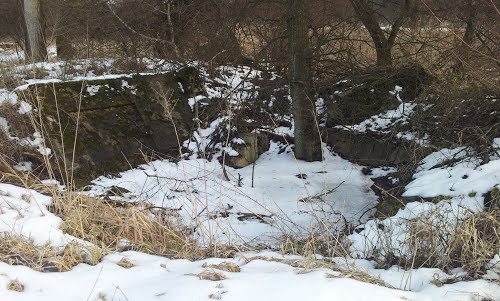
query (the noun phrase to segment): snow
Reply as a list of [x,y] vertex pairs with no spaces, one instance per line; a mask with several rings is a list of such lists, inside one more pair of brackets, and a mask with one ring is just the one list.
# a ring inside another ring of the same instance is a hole
[[[396,85],[393,91],[389,91],[389,94],[394,95],[398,101],[400,103],[396,109],[391,109],[381,113],[374,115],[367,119],[357,124],[351,125],[337,125],[335,128],[362,133],[373,132],[384,134],[389,134],[395,128],[399,126],[406,125],[419,107],[423,110],[429,109],[429,105],[426,106],[412,101],[403,101],[400,95],[403,90],[403,87]],[[430,136],[424,132],[421,136],[418,133],[407,131],[396,132],[394,137],[404,140],[414,142],[422,146],[429,146]]]
[[47,210],[47,206],[51,204],[51,197],[46,196],[32,190],[18,187],[13,185],[0,183],[0,233],[8,233],[26,237],[33,241],[34,245],[41,246],[48,244],[55,246],[63,246],[73,239],[72,237],[63,233],[59,228],[62,222],[60,218],[54,215]]
[[[414,177],[415,178],[406,188],[405,196],[420,196],[424,197],[447,196],[458,196],[472,194],[483,194],[489,191],[494,186],[500,183],[500,160],[491,161],[485,164],[481,165],[479,159],[470,156],[464,147],[453,149],[444,149],[433,153],[424,158]],[[451,166],[435,167],[435,166],[452,159],[459,161]]]
[[25,56],[23,51],[2,51],[4,50],[0,48],[0,63],[5,62],[10,62],[23,60]]
[[239,153],[231,147],[227,146],[228,147],[223,147],[223,150],[228,156],[233,157],[239,156]]
[[0,105],[2,105],[4,103],[8,103],[12,105],[16,104],[17,102],[17,94],[13,92],[11,92],[5,89],[0,89]]
[[32,111],[32,106],[28,103],[25,101],[21,101],[19,107],[18,111],[16,111],[20,114],[24,114],[28,113]]
[[[80,264],[68,272],[58,273],[41,273],[24,266],[13,266],[0,262],[0,295],[3,300],[96,300],[207,300],[220,298],[226,300],[331,300],[332,296],[349,300],[470,300],[471,296],[492,297],[500,295],[500,288],[493,283],[481,280],[436,286],[436,279],[444,280],[454,277],[436,269],[422,269],[407,271],[394,267],[387,270],[376,269],[373,263],[366,260],[350,260],[343,258],[333,258],[335,269],[319,268],[310,270],[291,266],[288,262],[303,261],[307,263],[309,259],[298,256],[285,256],[272,252],[245,253],[227,259],[211,258],[192,262],[182,259],[171,259],[129,251],[109,254],[97,265]],[[61,220],[46,210],[52,198],[33,191],[7,184],[0,184],[0,233],[12,233],[31,238],[35,245],[42,246],[47,243],[60,248],[75,239],[59,230]],[[216,271],[226,276],[224,280],[218,281],[200,280],[196,275],[207,270],[215,270],[203,264],[217,264],[228,261],[241,267],[241,272]],[[390,288],[354,280],[351,273],[363,271],[370,275],[381,279],[394,288]],[[24,284],[24,292],[7,291],[8,282],[15,279]],[[118,263],[125,257],[134,265],[129,268],[121,267]]]
[[192,111],[196,110],[195,109],[195,104],[197,103],[201,103],[200,101],[206,98],[202,95],[199,95],[188,99],[188,103]]
[[[183,146],[198,154],[188,154],[178,162],[154,161],[122,173],[117,178],[103,177],[96,179],[87,194],[100,197],[116,185],[131,191],[123,197],[113,197],[127,201],[140,200],[176,211],[178,222],[195,229],[194,236],[202,246],[212,243],[263,245],[276,248],[284,235],[299,239],[326,227],[334,234],[354,225],[357,231],[350,236],[349,256],[338,258],[316,258],[334,262],[337,269],[306,269],[289,266],[290,260],[313,260],[297,256],[287,256],[269,251],[239,254],[233,258],[210,258],[196,261],[176,260],[135,252],[118,252],[107,255],[95,267],[83,263],[64,273],[41,273],[24,266],[13,266],[0,262],[0,300],[211,300],[332,300],[332,296],[341,300],[477,300],[500,297],[500,286],[485,279],[500,279],[500,254],[491,259],[484,279],[440,285],[465,274],[460,268],[448,274],[438,269],[425,268],[406,270],[393,266],[385,270],[376,268],[375,262],[364,259],[391,254],[403,257],[413,254],[408,242],[412,225],[425,223],[444,235],[464,218],[483,209],[483,194],[500,182],[500,137],[493,140],[492,149],[498,151],[484,164],[469,148],[444,149],[429,155],[421,162],[413,179],[405,188],[405,197],[447,197],[439,202],[409,202],[392,217],[381,220],[369,218],[377,202],[377,196],[371,191],[372,179],[398,172],[394,167],[373,168],[370,175],[362,175],[363,167],[344,160],[323,145],[324,162],[307,163],[295,159],[290,146],[272,142],[269,151],[261,155],[255,165],[236,170],[227,166],[224,171],[217,160],[208,161],[202,155],[211,145],[213,136],[220,127],[232,132],[231,112],[226,112],[205,128],[199,128]],[[37,246],[50,245],[61,249],[72,241],[89,244],[63,232],[60,228],[62,220],[47,209],[53,198],[28,189],[0,182],[0,235],[8,233],[28,238]],[[0,89],[0,103],[18,104],[18,112],[23,115],[33,110],[27,102],[18,102],[17,93],[36,83],[113,78],[122,78],[122,87],[136,93],[136,87],[129,85],[126,74],[107,74],[96,76],[89,68],[91,60],[74,61],[76,74],[63,74],[64,62],[38,63],[15,67],[20,73],[40,68],[48,73],[47,78],[25,80],[26,84],[11,91]],[[258,96],[256,81],[261,80],[261,72],[243,66],[223,66],[218,69],[220,76],[206,83],[208,98],[223,98],[229,101],[229,111],[239,108],[244,100]],[[349,130],[389,132],[393,126],[407,123],[417,107],[417,103],[401,101],[400,94],[404,87],[395,86],[392,92],[401,104],[397,108],[375,115],[359,124],[346,126]],[[227,277],[221,281],[200,280],[196,275],[205,270],[204,263],[220,263],[224,261],[235,263],[241,267],[240,273],[221,272]],[[43,136],[37,132],[30,137],[21,138],[10,136],[7,120],[0,118],[0,127],[9,137],[24,145],[33,146],[43,155],[51,155],[51,150],[45,147]],[[391,288],[356,280],[353,274],[361,271],[386,282]],[[149,68],[162,72],[173,66],[164,60],[142,59]],[[419,136],[411,132],[399,132],[397,137],[426,145],[429,135]],[[281,116],[292,125],[264,129],[293,137],[293,123],[290,117]],[[218,145],[218,149],[232,155],[239,155],[230,145],[244,144],[243,138],[231,137],[229,145]],[[17,279],[26,287],[22,293],[7,290],[7,282]],[[0,54],[0,62],[21,59],[21,54]],[[207,97],[199,95],[188,100],[192,110]],[[20,162],[14,167],[22,172],[31,170],[31,162]],[[134,265],[128,269],[116,264],[123,258],[128,258]],[[48,179],[41,183],[65,190],[57,181]],[[92,96],[103,86],[89,85],[86,91]],[[96,63],[109,69],[113,60],[103,60]],[[317,99],[320,114],[325,100]]]
[[[34,132],[33,137],[29,137],[23,138],[19,140],[20,145],[29,146],[36,148],[39,153],[45,156],[49,156],[52,152],[52,150],[51,149],[46,147],[45,145],[45,141],[42,136],[43,135],[39,132]],[[20,138],[14,137],[17,141]]]
[[386,176],[390,174],[395,173],[398,171],[397,168],[393,167],[375,167],[377,168],[372,168],[370,172],[370,178],[377,178]]
[[401,86],[396,85],[393,91],[390,91],[390,94],[395,95],[397,100],[401,103],[403,103],[403,101],[400,96],[400,94],[403,89]]
[[370,118],[358,124],[354,125],[348,125],[336,126],[336,128],[345,129],[360,132],[365,132],[369,130],[378,132],[387,133],[389,128],[397,124],[406,124],[410,118],[411,115],[413,114],[417,104],[412,102],[406,102],[399,105],[397,109],[393,110],[389,110],[385,112],[380,114],[374,115]]
[[[64,273],[41,273],[22,266],[12,266],[0,262],[0,296],[10,301],[25,300],[49,300],[53,301],[66,300],[113,300],[117,301],[136,300],[205,300],[218,299],[239,301],[268,300],[310,300],[315,301],[332,300],[332,296],[341,300],[471,300],[472,296],[493,298],[500,294],[500,288],[493,283],[482,280],[435,286],[435,279],[446,279],[452,277],[436,269],[424,269],[404,271],[394,267],[388,270],[375,269],[372,263],[365,260],[352,261],[348,264],[341,258],[335,258],[335,271],[325,268],[309,270],[288,265],[286,260],[293,261],[308,260],[297,256],[285,256],[268,252],[242,254],[233,258],[225,259],[211,258],[192,262],[184,259],[173,260],[166,258],[130,251],[106,255],[101,262],[95,266],[81,264]],[[379,277],[393,288],[367,283],[352,278],[351,272],[364,271],[370,275]],[[227,272],[204,267],[204,264],[219,264],[223,262],[229,262],[240,266],[241,272]],[[219,281],[201,280],[196,276],[207,269],[224,274],[225,279]],[[6,290],[7,283],[15,278],[25,286],[23,293]],[[118,262],[126,257],[133,265],[130,269],[119,266]]]
[[[414,246],[411,242],[412,232],[412,228],[421,226],[422,228],[431,227],[436,235],[441,235],[438,237],[445,237],[448,233],[452,233],[460,221],[469,216],[471,213],[478,212],[482,209],[482,200],[466,197],[442,201],[437,204],[429,202],[411,202],[398,211],[396,215],[382,220],[374,219],[359,227],[362,231],[350,235],[349,238],[352,243],[350,250],[351,255],[356,258],[367,258],[375,255],[379,256],[379,260],[392,255],[404,259],[409,259],[413,256]],[[444,252],[445,244],[438,247],[438,254]]]
[[[308,163],[294,159],[293,154],[289,147],[273,143],[269,151],[260,156],[255,165],[236,170],[226,166],[230,181],[223,180],[223,173],[220,163],[203,159],[182,160],[177,164],[166,161],[154,161],[147,165],[122,173],[116,178],[101,177],[93,181],[93,187],[88,193],[92,195],[101,195],[114,186],[125,188],[142,200],[158,206],[170,208],[183,208],[178,213],[185,224],[197,226],[197,233],[202,240],[215,237],[218,241],[238,244],[243,242],[255,244],[262,243],[275,245],[283,235],[296,235],[313,232],[321,223],[331,223],[332,230],[342,228],[341,214],[350,223],[358,223],[366,220],[370,211],[376,204],[377,197],[369,188],[373,182],[361,173],[361,167],[351,163],[331,153],[325,148],[325,161]],[[278,154],[280,146],[286,148],[282,154]],[[252,170],[255,174],[254,185],[252,189]],[[298,174],[307,174],[307,179],[301,179]],[[250,216],[254,218],[244,219]]]
[[32,171],[32,162],[24,161],[22,162],[20,162],[14,166],[14,170],[15,169],[18,171],[25,172]]
[[[409,202],[393,216],[382,220],[374,219],[358,227],[360,231],[349,236],[351,242],[350,253],[354,258],[366,258],[372,256],[377,256],[381,259],[391,254],[401,258],[411,258],[413,247],[410,240],[412,228],[420,226],[432,228],[438,237],[445,237],[455,229],[460,222],[472,214],[483,210],[484,202],[483,194],[489,191],[500,183],[500,160],[496,160],[483,164],[467,148],[461,147],[453,149],[444,149],[430,154],[421,161],[414,176],[414,180],[406,186],[403,196],[427,198],[438,197],[443,199],[436,204],[431,202]],[[444,244],[437,247],[439,252],[443,252]],[[380,174],[380,170],[375,170],[374,174]]]
[[87,93],[91,96],[97,95],[96,94],[100,91],[98,90],[104,89],[108,89],[110,88],[108,84],[104,85],[88,85],[86,88]]

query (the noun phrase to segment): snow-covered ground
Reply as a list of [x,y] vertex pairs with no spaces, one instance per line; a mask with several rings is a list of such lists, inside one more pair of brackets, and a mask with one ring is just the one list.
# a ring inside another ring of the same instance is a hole
[[[423,160],[412,181],[405,188],[405,197],[445,197],[439,202],[410,202],[395,215],[384,220],[369,219],[378,198],[371,189],[372,179],[396,169],[372,171],[372,175],[363,175],[361,166],[342,159],[324,145],[324,161],[308,163],[294,159],[290,146],[272,142],[269,150],[260,156],[255,165],[239,169],[226,167],[227,179],[219,162],[191,154],[176,163],[168,161],[154,161],[122,173],[117,177],[102,177],[95,179],[86,194],[134,202],[139,201],[170,209],[177,214],[171,217],[196,230],[194,236],[202,246],[217,240],[222,243],[277,246],[284,235],[300,238],[326,228],[334,234],[352,226],[357,230],[348,237],[351,244],[347,258],[322,258],[334,268],[300,268],[292,263],[300,260],[306,267],[313,259],[267,252],[241,254],[231,259],[212,258],[198,261],[176,260],[135,252],[112,253],[95,266],[81,264],[64,273],[41,273],[24,266],[12,266],[0,261],[0,300],[208,300],[212,299],[235,300],[438,300],[494,300],[500,298],[500,253],[488,264],[487,278],[473,281],[457,281],[466,274],[460,267],[448,274],[438,269],[421,268],[407,271],[395,266],[386,270],[376,269],[374,259],[389,252],[403,256],[411,251],[408,241],[412,221],[422,219],[441,229],[452,228],[469,214],[483,210],[485,193],[500,184],[500,139],[496,139],[492,146],[493,152],[488,163],[483,164],[468,148],[446,149],[431,154]],[[64,233],[60,228],[62,220],[47,209],[52,201],[50,197],[28,189],[0,183],[0,235],[13,234],[28,238],[37,246],[50,245],[61,249],[72,241],[90,244]],[[245,80],[260,73],[246,68],[227,67],[217,81],[227,88],[207,87],[209,97],[228,98],[233,108],[237,108],[246,97],[255,92],[255,85]],[[394,124],[407,122],[416,105],[402,102],[399,108],[378,115],[350,129],[359,131],[372,130],[385,131]],[[95,78],[88,61],[80,61],[75,69],[77,73],[69,77],[62,73],[65,62],[54,62],[20,67],[19,72],[36,68],[45,70],[48,74],[46,81],[90,79]],[[234,263],[241,267],[241,272],[218,271],[225,279],[216,281],[202,280],[198,275],[204,271],[217,271],[205,265],[224,262]],[[198,150],[204,151],[216,127],[224,120],[218,119],[207,127],[198,129],[195,135]],[[0,102],[18,103],[17,95],[0,87]],[[360,280],[360,271],[385,282],[388,287]],[[23,293],[7,290],[8,283],[16,279],[25,286]],[[116,186],[129,191],[121,196],[108,196]],[[116,263],[127,257],[134,265],[126,269]],[[294,133],[292,127],[277,127],[274,132]],[[0,128],[8,133],[9,125],[5,119],[0,118]],[[29,109],[19,101],[21,113],[28,113]],[[225,150],[231,155],[230,145],[221,145],[220,151]],[[111,68],[111,61],[99,62],[103,67]],[[39,80],[29,79],[24,84],[31,84]],[[106,74],[101,77],[113,77],[118,75]],[[29,169],[25,163],[19,167]],[[193,104],[202,99],[192,99]]]
[[[394,289],[350,279],[348,275],[325,269],[309,271],[281,263],[257,259],[246,263],[245,257],[227,260],[215,259],[193,262],[185,260],[173,260],[132,252],[108,255],[98,266],[79,265],[69,272],[44,274],[21,266],[10,266],[0,262],[0,295],[7,300],[90,300],[94,301],[105,300],[123,301],[142,300],[208,300],[215,299],[240,301],[249,300],[333,300],[428,300],[493,300],[500,295],[500,288],[483,280],[439,286],[428,283],[441,275],[437,270],[421,270],[413,275],[413,280],[418,283],[416,291],[406,291]],[[204,263],[219,263],[224,261],[233,262],[241,266],[241,272],[221,272],[226,279],[220,281],[200,280],[197,275],[207,269],[202,267]],[[383,271],[384,277],[398,285],[401,279],[406,280],[402,271],[391,270]],[[25,285],[25,292],[13,292],[5,289],[9,279],[17,279]],[[124,256],[134,263],[134,267],[124,268],[117,264]]]
[[[413,177],[413,181],[406,186],[403,196],[410,197],[433,198],[437,197],[440,201],[436,202],[411,202],[397,212],[394,216],[381,220],[374,219],[358,227],[360,231],[351,235],[351,255],[358,258],[364,258],[372,256],[384,257],[390,253],[398,257],[411,258],[412,252],[415,248],[411,244],[412,228],[417,221],[422,227],[429,226],[433,228],[436,236],[445,237],[455,229],[461,222],[474,213],[481,212],[484,208],[484,194],[489,191],[500,186],[500,160],[494,155],[488,163],[482,164],[480,159],[476,157],[472,150],[461,147],[454,149],[444,149],[430,154],[422,160]],[[440,245],[439,252],[443,252],[444,245]],[[446,244],[445,240],[441,240],[439,244]],[[497,148],[494,142],[493,149]]]
[[[396,267],[386,270],[375,269],[374,263],[364,260],[355,260],[343,258],[323,259],[324,267],[314,268],[312,259],[295,256],[284,256],[273,252],[244,253],[230,259],[211,258],[193,262],[181,259],[176,260],[130,251],[106,255],[100,264],[93,266],[81,263],[68,272],[56,273],[41,273],[24,266],[14,266],[0,262],[0,300],[49,300],[53,301],[66,300],[208,300],[212,299],[233,300],[329,300],[336,297],[345,300],[493,300],[500,295],[500,286],[485,280],[442,284],[461,275],[449,275],[437,269],[404,270]],[[33,191],[6,184],[0,184],[0,233],[22,234],[32,239],[36,245],[50,244],[61,247],[75,239],[59,230],[61,220],[46,209],[52,199]],[[236,264],[241,270],[230,272],[213,266],[225,262]],[[25,287],[22,292],[8,290],[7,286],[15,279]],[[218,280],[203,279],[202,272],[216,272]],[[368,279],[366,275],[382,280],[386,285]],[[127,258],[127,265],[119,264]]]
[[[155,161],[126,172],[115,178],[102,177],[94,181],[89,194],[99,196],[115,186],[130,190],[129,199],[149,202],[156,206],[178,209],[183,221],[197,228],[200,238],[208,237],[235,244],[244,242],[252,244],[263,243],[274,245],[285,234],[296,237],[318,230],[318,224],[328,224],[332,230],[346,226],[341,217],[344,216],[347,222],[354,224],[366,221],[376,203],[377,197],[370,189],[372,181],[361,173],[361,167],[344,160],[325,149],[325,161],[308,163],[294,159],[292,151],[287,147],[283,153],[279,154],[279,144],[272,143],[270,150],[262,155],[255,164],[236,170],[226,166],[229,181],[224,180],[221,163],[202,159],[183,160],[177,163],[165,161]],[[252,171],[254,175],[252,188]]]

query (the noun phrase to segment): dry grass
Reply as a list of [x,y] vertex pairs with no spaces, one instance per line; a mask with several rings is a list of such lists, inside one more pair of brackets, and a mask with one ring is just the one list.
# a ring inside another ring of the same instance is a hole
[[219,264],[208,264],[206,263],[201,266],[204,268],[208,268],[215,269],[228,272],[239,272],[241,271],[240,267],[236,264],[231,262],[223,262]]
[[128,269],[134,267],[134,263],[129,259],[125,257],[123,257],[117,262],[117,266],[118,265],[124,268]]
[[23,292],[25,288],[23,284],[17,279],[13,280],[11,280],[7,285],[7,289],[13,291],[19,292]]
[[458,228],[454,234],[445,256],[449,258],[451,266],[461,266],[468,272],[475,274],[482,270],[487,263],[500,251],[500,210],[496,210],[489,212],[482,212],[472,215],[463,222]]
[[[61,228],[64,232],[105,248],[109,248],[113,250],[135,250],[151,254],[179,258],[197,258],[202,257],[202,252],[188,234],[178,230],[174,225],[167,223],[163,212],[157,212],[140,205],[133,205],[121,207],[116,207],[108,203],[76,193],[68,193],[55,197],[52,211],[62,217],[64,221]],[[127,241],[127,247],[120,246],[123,241]]]
[[495,210],[490,212],[481,212],[469,215],[458,223],[457,227],[451,229],[447,229],[443,226],[437,226],[425,218],[422,218],[412,221],[410,232],[411,233],[405,244],[412,247],[411,251],[412,255],[406,258],[387,258],[388,262],[380,263],[385,266],[397,263],[408,268],[431,267],[437,267],[446,270],[458,267],[464,268],[470,275],[475,276],[479,275],[484,271],[485,265],[500,251],[500,210]]
[[[7,119],[9,135],[0,128],[0,174],[3,180],[19,184],[26,182],[39,183],[39,180],[32,181],[28,178],[35,178],[39,176],[47,177],[46,158],[34,147],[28,145],[27,140],[32,138],[34,132],[36,132],[29,114],[18,114],[18,106],[5,102],[0,107],[0,117]],[[19,172],[14,168],[17,164],[24,161],[28,161],[32,163],[33,170],[30,174]]]
[[248,263],[254,260],[262,260],[272,262],[277,262],[289,265],[293,267],[300,268],[298,272],[300,274],[306,273],[316,269],[328,269],[335,273],[327,273],[325,277],[332,278],[349,278],[360,281],[390,288],[393,287],[378,278],[373,277],[362,271],[355,269],[343,268],[328,260],[320,260],[311,258],[301,259],[283,259],[270,257],[257,256],[247,259],[246,262]]
[[198,274],[197,277],[201,280],[220,281],[226,279],[226,277],[223,273],[213,270],[204,270],[204,271]]
[[331,233],[325,228],[322,233],[312,233],[305,238],[299,240],[289,236],[282,238],[281,249],[282,254],[292,254],[307,257],[317,254],[329,257],[344,257],[348,255],[349,243],[344,233]]
[[10,132],[17,137],[22,138],[31,137],[35,131],[31,123],[30,114],[22,114],[18,113],[19,104],[12,104],[8,102],[4,102],[0,107],[0,116],[5,118],[8,122]]
[[23,265],[31,268],[37,271],[44,272],[57,272],[68,271],[73,267],[81,263],[93,264],[97,264],[102,257],[103,252],[97,248],[85,247],[75,242],[68,244],[62,251],[57,248],[49,246],[37,247],[29,240],[21,236],[9,235],[4,234],[0,238],[0,261],[13,265]]

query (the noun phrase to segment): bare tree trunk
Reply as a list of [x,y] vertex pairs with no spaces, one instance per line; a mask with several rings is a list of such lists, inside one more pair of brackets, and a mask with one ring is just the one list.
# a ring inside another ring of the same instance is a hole
[[414,7],[414,0],[404,0],[397,18],[391,26],[391,30],[388,37],[386,35],[379,24],[376,11],[373,10],[369,1],[365,0],[351,0],[351,3],[358,17],[361,21],[368,31],[374,43],[377,56],[377,66],[384,67],[392,65],[392,50],[397,36],[404,22],[408,19],[410,10]]
[[76,51],[72,44],[72,38],[70,32],[69,27],[72,21],[73,16],[68,15],[68,10],[72,12],[75,8],[73,6],[75,2],[70,2],[62,0],[58,0],[56,3],[56,7],[52,6],[52,18],[54,23],[53,35],[55,38],[57,57],[60,59],[67,60],[72,59],[75,55]]
[[316,118],[315,106],[315,102],[311,92],[311,74],[310,70],[311,58],[311,51],[309,45],[306,0],[288,0],[289,14],[289,26],[288,30],[289,40],[289,54],[290,90],[292,101],[292,110],[294,122],[295,147],[294,152],[297,159],[301,159],[307,161],[322,161],[321,141]]
[[470,45],[474,43],[476,31],[476,25],[475,25],[477,17],[477,7],[476,1],[472,0],[468,0],[467,3],[467,13],[466,11],[467,16],[465,21],[466,23],[466,28],[464,33],[463,40],[466,44]]
[[66,37],[65,34],[58,32],[55,38],[56,38],[56,42],[57,56],[59,59],[68,60],[74,57],[75,51],[74,47],[72,45],[71,40]]
[[40,0],[23,0],[24,13],[24,17],[26,25],[28,40],[29,47],[25,47],[30,50],[26,54],[30,59],[37,62],[40,61],[44,61],[47,57],[47,52],[43,35],[41,5]]

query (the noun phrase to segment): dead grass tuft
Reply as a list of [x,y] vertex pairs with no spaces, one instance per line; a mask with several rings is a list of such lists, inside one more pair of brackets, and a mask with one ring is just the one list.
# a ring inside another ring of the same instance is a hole
[[463,222],[458,228],[454,234],[452,242],[449,246],[446,255],[449,257],[451,266],[461,266],[467,271],[474,274],[478,273],[500,250],[500,210],[495,210],[490,212],[482,212],[472,215]]
[[123,257],[117,262],[117,266],[118,265],[122,267],[127,269],[131,268],[135,266],[133,262],[129,259],[127,257]]
[[316,269],[328,269],[335,273],[327,273],[326,278],[349,278],[367,283],[375,284],[381,286],[392,288],[392,286],[386,283],[381,279],[371,276],[364,272],[356,269],[345,268],[341,267],[330,261],[311,258],[301,259],[285,259],[270,257],[257,256],[247,259],[246,262],[248,263],[254,260],[262,260],[272,262],[277,262],[301,269],[297,274],[302,274],[310,272]]
[[25,288],[23,284],[17,279],[13,280],[11,280],[7,285],[7,289],[13,291],[19,292],[23,292]]
[[313,233],[302,239],[297,239],[289,236],[282,238],[281,249],[282,254],[292,254],[307,257],[317,254],[329,257],[343,257],[348,256],[349,242],[343,234],[344,233],[336,234],[331,234],[326,229],[321,233]]
[[[57,248],[50,246],[37,247],[29,240],[23,237],[8,234],[0,236],[0,261],[13,265],[23,265],[31,268],[37,271],[44,272],[58,272],[69,271],[75,266],[81,263],[85,263],[93,265],[97,264],[101,260],[103,252],[96,248],[86,247],[74,242],[69,243],[62,251]],[[83,254],[89,254],[87,257]]]
[[[399,264],[403,265],[407,268],[432,267],[437,267],[443,269],[450,269],[458,267],[462,267],[471,275],[480,275],[486,265],[500,249],[500,209],[488,212],[470,213],[467,217],[460,221],[457,226],[451,229],[446,229],[446,227],[437,227],[430,222],[420,219],[413,221],[411,227],[411,234],[406,244],[414,247],[411,251],[413,255],[409,258],[399,258]],[[385,265],[395,264],[393,262],[384,262]]]
[[99,263],[102,259],[104,255],[108,253],[107,250],[94,247],[90,247],[84,246],[76,242],[72,242],[67,244],[64,249],[59,261],[58,260],[57,265],[63,270],[70,270],[74,266],[81,263],[86,263],[90,265],[95,265]]
[[[187,233],[180,231],[173,225],[165,221],[165,216],[160,212],[156,212],[146,207],[148,206],[135,205],[120,207],[116,207],[109,203],[76,193],[67,193],[54,199],[54,203],[51,210],[63,218],[64,222],[61,227],[64,232],[102,247],[123,251],[128,250],[134,250],[156,255],[180,258],[201,258],[201,251]],[[120,247],[122,241],[127,241],[127,247]]]
[[25,238],[13,235],[5,234],[0,237],[0,261],[13,265],[22,265],[27,266],[35,270],[44,272],[51,271],[57,271],[55,260],[57,257],[57,249],[48,246],[41,248],[35,247],[32,242]]
[[343,271],[336,274],[331,273],[327,273],[326,276],[328,278],[348,278],[363,282],[385,287],[390,288],[395,288],[390,285],[384,281],[378,278],[373,277],[362,271],[354,270],[345,270],[347,271]]
[[226,279],[226,277],[223,273],[213,270],[204,270],[204,271],[198,274],[197,277],[201,280],[220,281]]
[[219,264],[209,264],[205,263],[201,266],[204,268],[210,268],[228,272],[239,272],[241,271],[240,267],[236,264],[231,262],[223,262]]

